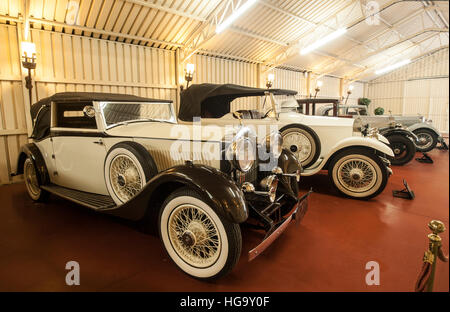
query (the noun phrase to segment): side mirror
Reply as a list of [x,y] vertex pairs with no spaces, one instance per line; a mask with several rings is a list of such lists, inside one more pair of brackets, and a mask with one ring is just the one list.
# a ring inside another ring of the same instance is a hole
[[83,112],[85,116],[91,118],[95,117],[95,110],[93,106],[86,106],[83,108]]

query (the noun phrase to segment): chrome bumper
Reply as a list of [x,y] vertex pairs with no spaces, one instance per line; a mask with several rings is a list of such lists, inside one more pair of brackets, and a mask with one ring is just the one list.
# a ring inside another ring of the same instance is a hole
[[248,252],[248,261],[251,261],[261,254],[265,250],[284,232],[293,219],[298,223],[304,216],[308,208],[308,202],[309,196],[312,192],[312,189],[305,194],[299,198],[297,202],[289,213],[285,216],[283,220],[279,222],[267,233],[263,241],[258,245]]

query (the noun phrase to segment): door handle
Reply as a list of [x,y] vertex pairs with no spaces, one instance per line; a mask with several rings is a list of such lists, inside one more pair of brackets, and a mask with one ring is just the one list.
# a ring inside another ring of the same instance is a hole
[[103,145],[103,141],[100,139],[97,141],[92,142],[95,144],[102,145]]

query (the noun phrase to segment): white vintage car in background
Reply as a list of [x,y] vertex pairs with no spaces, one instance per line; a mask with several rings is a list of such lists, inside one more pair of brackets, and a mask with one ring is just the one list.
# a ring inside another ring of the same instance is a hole
[[[424,116],[419,115],[415,116],[389,115],[374,115],[370,113],[365,105],[339,105],[337,112],[339,116],[350,116],[356,119],[360,119],[362,123],[370,124],[371,126],[380,128],[389,126],[391,124],[400,124],[417,136],[417,141],[414,141],[417,151],[422,152],[426,152],[430,151],[436,147],[439,142],[445,149],[448,149],[444,140],[440,132],[433,124],[431,120],[427,120]],[[317,110],[316,115],[323,116],[330,116],[333,112],[333,105],[321,105]]]
[[[129,95],[95,93],[65,92],[43,99],[33,105],[30,111],[34,121],[33,142],[23,146],[19,156],[16,174],[23,174],[29,196],[36,201],[44,201],[51,193],[97,211],[137,221],[159,234],[167,252],[176,265],[186,273],[200,279],[213,279],[228,273],[236,264],[240,256],[242,241],[239,224],[252,220],[252,226],[262,229],[265,236],[261,243],[249,252],[249,261],[260,254],[282,233],[293,219],[301,219],[306,210],[309,192],[300,197],[298,186],[301,169],[299,162],[291,152],[281,149],[280,133],[269,133],[259,145],[256,135],[246,126],[230,128],[228,133],[217,131],[206,138],[202,132],[196,138],[194,126],[178,125],[171,101],[150,99]],[[263,150],[271,163],[261,171],[258,150]],[[218,157],[211,157],[210,150],[218,151]],[[195,145],[200,145],[200,149],[195,151]]]
[[[195,117],[200,115],[202,124],[211,124],[224,125],[244,123],[248,126],[259,127],[267,127],[266,132],[275,125],[281,133],[283,140],[283,147],[296,155],[304,168],[302,175],[307,176],[316,174],[322,170],[328,170],[329,176],[332,183],[340,193],[353,198],[366,199],[374,197],[384,190],[391,172],[389,159],[394,155],[386,139],[375,131],[369,131],[365,136],[360,132],[354,132],[354,120],[349,119],[309,116],[297,113],[296,109],[299,105],[293,97],[297,91],[274,89],[261,89],[229,84],[194,84],[181,93],[181,100],[178,118],[181,124],[192,124]],[[251,97],[257,97],[262,100],[259,110],[240,110],[233,112],[231,108],[231,102],[238,98],[241,102],[247,97],[249,102]],[[275,96],[292,97],[282,103],[277,101]]]

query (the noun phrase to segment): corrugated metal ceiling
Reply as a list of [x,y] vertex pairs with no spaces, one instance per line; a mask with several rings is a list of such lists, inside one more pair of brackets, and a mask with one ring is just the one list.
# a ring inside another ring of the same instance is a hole
[[[387,9],[383,10],[377,23],[371,25],[362,20],[367,12],[365,4],[370,1],[340,0],[260,0],[244,16],[235,21],[229,29],[205,42],[197,52],[269,64],[288,49],[293,50],[305,46],[341,27],[348,27],[358,21],[361,22],[348,29],[346,35],[308,55],[304,56],[294,54],[282,60],[281,65],[335,75],[350,77],[356,72],[361,72],[363,67],[370,67],[363,72],[365,76],[377,65],[391,61],[393,56],[415,57],[440,47],[448,46],[448,2],[418,1],[390,1],[386,0],[374,2],[381,8],[390,5]],[[169,0],[163,1],[147,0],[29,0],[29,15],[32,19],[32,27],[55,31],[152,46],[172,50],[183,46],[196,30],[211,22],[209,18],[222,1],[218,0]],[[0,0],[0,16],[17,17],[25,15],[24,0]],[[431,32],[419,34],[422,30],[431,28],[447,28],[447,33]],[[394,44],[415,34],[419,35],[397,45]],[[363,60],[363,55],[377,51],[379,52]],[[73,22],[78,26],[89,28],[71,28],[69,24]],[[95,33],[96,29],[104,33]],[[387,50],[382,48],[393,46]],[[78,11],[72,10],[78,6]]]

